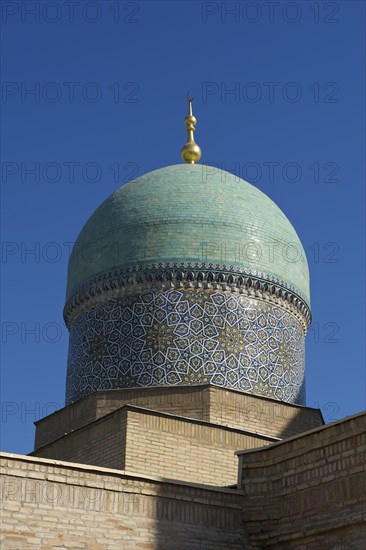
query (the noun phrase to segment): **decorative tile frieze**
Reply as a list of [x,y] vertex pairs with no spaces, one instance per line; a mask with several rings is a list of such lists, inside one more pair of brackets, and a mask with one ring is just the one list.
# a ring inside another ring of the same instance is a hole
[[284,281],[265,273],[232,265],[196,263],[190,262],[173,263],[148,264],[132,266],[103,274],[79,287],[65,307],[64,316],[66,324],[70,328],[75,319],[83,310],[88,309],[91,305],[109,298],[117,298],[123,295],[134,295],[154,291],[173,289],[201,288],[242,293],[252,297],[270,301],[284,307],[297,317],[305,332],[310,324],[311,320],[310,308],[299,291]]

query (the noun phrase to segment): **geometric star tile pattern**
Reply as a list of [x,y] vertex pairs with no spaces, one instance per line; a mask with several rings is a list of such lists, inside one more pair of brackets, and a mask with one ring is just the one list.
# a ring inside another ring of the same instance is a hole
[[144,386],[213,384],[222,387],[231,388],[296,404],[305,404],[304,375],[304,334],[298,321],[292,314],[276,305],[239,294],[222,292],[189,290],[152,291],[138,296],[125,296],[96,305],[79,315],[71,328],[70,333],[66,395],[66,405],[100,389],[107,389]]

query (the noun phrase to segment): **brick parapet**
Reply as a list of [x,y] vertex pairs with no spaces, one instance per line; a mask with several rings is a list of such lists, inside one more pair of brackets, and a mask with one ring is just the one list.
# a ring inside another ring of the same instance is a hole
[[365,463],[366,454],[365,413],[362,413],[271,445],[264,450],[241,451],[237,453],[239,457],[239,487],[244,490],[246,503],[243,509],[243,520],[249,525],[254,540],[261,544],[264,540],[268,548],[290,548],[295,550],[306,548],[327,548],[326,544],[333,539],[345,540],[349,541],[350,549],[361,549],[366,535],[366,486]]
[[177,547],[177,540],[184,547],[200,550],[228,549],[239,550],[245,542],[248,549],[252,548],[240,522],[241,510],[241,493],[234,490],[208,487],[129,472],[4,453],[1,457],[2,473],[1,489],[2,523],[2,549],[40,550],[72,548],[94,550],[130,550],[149,549],[170,550]]

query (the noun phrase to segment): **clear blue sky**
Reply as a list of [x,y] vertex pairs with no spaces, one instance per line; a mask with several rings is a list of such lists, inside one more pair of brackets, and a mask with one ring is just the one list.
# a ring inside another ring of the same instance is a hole
[[[188,90],[195,96],[194,108],[198,121],[196,138],[203,152],[201,161],[237,171],[271,197],[291,220],[304,245],[310,266],[313,325],[307,337],[306,357],[307,405],[320,407],[327,422],[365,409],[364,190],[365,112],[363,99],[365,91],[365,3],[361,1],[317,2],[250,2],[148,1],[128,2],[79,0],[73,7],[61,2],[2,2],[2,244],[2,450],[28,454],[33,448],[34,420],[64,405],[68,334],[62,319],[69,250],[85,221],[105,198],[127,180],[163,166],[181,162],[179,152],[186,138],[183,120],[186,113],[185,95]],[[40,11],[31,13],[36,3]]]

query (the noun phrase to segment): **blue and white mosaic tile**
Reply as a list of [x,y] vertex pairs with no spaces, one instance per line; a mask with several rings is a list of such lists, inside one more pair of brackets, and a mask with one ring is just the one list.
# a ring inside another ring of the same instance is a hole
[[278,306],[238,294],[210,291],[173,290],[152,292],[137,296],[128,296],[98,304],[78,316],[70,330],[66,400],[68,404],[99,389],[151,386],[212,384],[298,404],[305,404],[304,377],[304,334],[298,321],[293,315]]

